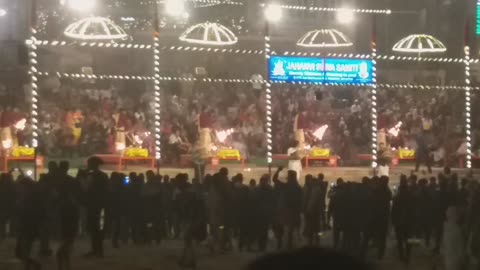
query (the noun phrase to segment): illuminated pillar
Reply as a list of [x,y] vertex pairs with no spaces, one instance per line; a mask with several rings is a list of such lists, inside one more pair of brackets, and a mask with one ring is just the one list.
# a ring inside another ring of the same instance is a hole
[[38,58],[37,54],[38,46],[36,35],[37,33],[36,29],[32,26],[30,30],[30,38],[27,42],[28,47],[29,67],[29,72],[31,84],[31,112],[30,110],[31,118],[32,136],[31,147],[35,149],[34,152],[35,159],[34,162],[34,174],[33,176],[36,180],[36,170],[37,166],[36,162],[38,143],[39,132],[38,123],[38,104],[39,100],[38,87],[38,76],[37,78],[38,70]]
[[371,97],[371,113],[372,135],[371,147],[372,155],[372,162],[371,166],[374,168],[377,167],[378,151],[378,143],[377,139],[378,133],[378,124],[377,120],[378,116],[377,107],[377,63],[376,59],[377,55],[376,43],[372,41],[372,56],[371,54],[372,62],[372,74]]
[[[266,90],[266,126],[267,148],[267,161],[270,169],[273,160],[273,156],[272,152],[273,148],[272,123],[272,96],[271,83],[268,78],[267,79],[265,84]],[[269,76],[269,70],[268,70],[271,51],[269,24],[268,20],[266,20],[265,25],[265,57],[267,69],[267,77]]]
[[471,67],[470,56],[470,48],[467,44],[464,49],[465,57],[464,61],[465,67],[465,98],[466,120],[466,141],[467,145],[466,164],[466,168],[472,168],[472,149],[471,122],[472,118],[471,113],[471,75],[470,71]]
[[160,121],[161,107],[161,102],[160,79],[160,58],[159,39],[156,35],[154,38],[154,49],[153,47],[154,53],[154,124],[155,148],[155,157],[157,161],[157,170],[160,164],[161,154],[161,125]]

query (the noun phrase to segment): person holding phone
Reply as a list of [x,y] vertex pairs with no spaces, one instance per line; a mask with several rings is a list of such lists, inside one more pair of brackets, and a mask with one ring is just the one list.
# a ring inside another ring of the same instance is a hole
[[291,144],[287,152],[289,159],[288,166],[288,170],[294,171],[296,172],[297,180],[301,179],[302,166],[300,154],[300,146],[299,142],[295,140]]

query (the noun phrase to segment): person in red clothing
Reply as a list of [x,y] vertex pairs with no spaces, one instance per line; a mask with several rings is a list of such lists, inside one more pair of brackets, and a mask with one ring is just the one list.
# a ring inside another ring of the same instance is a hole
[[199,121],[198,119],[199,128],[200,130],[204,128],[213,129],[214,121],[213,113],[211,109],[205,106],[202,110],[199,115]]

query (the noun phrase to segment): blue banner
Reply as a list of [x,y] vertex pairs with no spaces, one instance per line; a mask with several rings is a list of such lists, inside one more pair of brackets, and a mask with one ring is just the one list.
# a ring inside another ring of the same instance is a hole
[[476,34],[480,36],[480,0],[477,1],[476,19]]
[[271,56],[269,66],[269,76],[271,81],[300,82],[326,84],[330,83],[349,84],[369,84],[373,83],[373,65],[372,60],[366,59],[349,59],[327,58],[284,57]]

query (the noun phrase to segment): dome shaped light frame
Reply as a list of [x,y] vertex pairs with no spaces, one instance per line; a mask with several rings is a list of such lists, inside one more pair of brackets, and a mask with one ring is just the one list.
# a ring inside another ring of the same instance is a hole
[[204,23],[197,24],[188,28],[179,38],[182,41],[195,44],[206,45],[222,46],[233,45],[237,43],[238,39],[233,32],[226,27],[222,25],[217,23],[206,22]]
[[127,33],[119,26],[115,24],[112,20],[102,17],[89,17],[80,20],[76,22],[69,25],[64,32],[64,35],[68,37],[73,39],[84,40],[115,40],[124,39],[128,37]]
[[399,41],[393,46],[392,50],[397,52],[414,53],[441,53],[447,51],[447,49],[443,43],[439,40],[431,35],[423,34],[413,34],[404,38]]
[[325,48],[342,47],[346,47],[353,46],[353,43],[347,38],[345,34],[335,29],[316,29],[318,30],[309,31],[297,41],[297,46],[311,48]]

